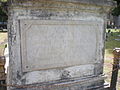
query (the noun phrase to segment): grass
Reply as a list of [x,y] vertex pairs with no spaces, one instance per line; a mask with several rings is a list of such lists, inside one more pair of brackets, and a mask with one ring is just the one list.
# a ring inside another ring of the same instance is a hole
[[0,44],[2,41],[3,43],[6,38],[7,40],[7,33],[5,32],[0,32]]
[[6,44],[1,44],[7,40],[7,33],[3,32],[0,32],[0,56],[4,55],[3,54],[3,52],[5,45]]
[[[112,34],[110,34],[109,33],[108,38],[106,42],[106,46],[105,49],[106,47],[105,52],[105,58],[104,69],[104,73],[107,73],[108,78],[105,80],[110,83],[111,79],[111,73],[108,74],[107,72],[111,72],[112,70],[113,56],[113,49],[118,48],[120,48],[120,41],[116,41],[115,39],[120,39],[120,37],[117,35],[120,35],[120,31],[118,28],[117,30],[113,29],[111,30]],[[120,71],[119,73],[118,81],[117,90],[120,90]],[[108,31],[109,30],[105,31],[108,32]]]

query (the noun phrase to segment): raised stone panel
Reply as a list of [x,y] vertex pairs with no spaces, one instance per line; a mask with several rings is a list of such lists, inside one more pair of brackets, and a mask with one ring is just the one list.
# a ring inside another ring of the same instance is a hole
[[23,72],[32,71],[42,70],[47,69],[63,67],[67,67],[72,66],[94,63],[96,59],[97,49],[98,44],[97,41],[99,41],[99,28],[101,25],[101,23],[100,22],[88,21],[89,22],[81,21],[77,21],[65,20],[67,21],[57,20],[22,20],[20,21],[21,39],[21,44],[22,52],[21,50],[22,62],[22,66]]

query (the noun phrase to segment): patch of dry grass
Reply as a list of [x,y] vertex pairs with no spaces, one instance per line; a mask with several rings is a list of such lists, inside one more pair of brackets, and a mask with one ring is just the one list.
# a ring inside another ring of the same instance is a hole
[[4,55],[3,54],[5,44],[2,43],[5,42],[7,39],[7,33],[0,32],[0,56]]
[[7,33],[4,33],[0,32],[0,43],[3,42],[5,42],[3,41],[7,39]]

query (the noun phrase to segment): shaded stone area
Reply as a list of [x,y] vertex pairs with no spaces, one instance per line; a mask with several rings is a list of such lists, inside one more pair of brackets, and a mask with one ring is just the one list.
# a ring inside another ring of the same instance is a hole
[[[12,90],[104,90],[104,85],[102,85],[104,81],[99,77],[93,76],[94,77],[90,77],[81,79],[76,78],[78,79],[68,80],[64,80],[56,82],[52,82],[46,83],[42,84],[44,83],[40,84],[35,84],[29,85],[27,86],[26,84],[26,88],[16,88]],[[99,79],[99,83],[98,81]]]
[[[5,84],[6,84],[5,80],[0,80],[0,85]],[[0,86],[0,90],[7,90],[7,88],[3,86]]]
[[120,39],[115,39],[116,41],[120,41]]

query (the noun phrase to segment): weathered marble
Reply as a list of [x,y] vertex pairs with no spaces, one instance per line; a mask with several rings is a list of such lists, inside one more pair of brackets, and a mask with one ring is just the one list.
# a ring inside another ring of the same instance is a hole
[[[50,0],[52,1],[46,0],[47,1],[37,0],[9,0],[11,4],[9,7],[9,18],[8,22],[9,36],[9,44],[10,62],[8,78],[8,84],[19,85],[31,85],[29,84],[36,85],[46,85],[45,88],[49,84],[59,84],[63,84],[61,85],[68,84],[68,86],[70,81],[75,84],[69,87],[67,86],[64,88],[54,87],[48,88],[46,89],[49,90],[85,90],[92,86],[103,85],[103,81],[104,79],[101,75],[103,72],[104,45],[104,39],[105,33],[104,33],[106,21],[107,13],[113,5],[113,2],[110,0]],[[77,85],[74,81],[78,83],[84,82],[78,79],[84,80],[85,79],[88,81],[84,83],[86,84]],[[10,90],[14,89],[17,90],[17,88],[12,87],[7,89]],[[90,81],[88,76],[94,77]],[[47,90],[42,87],[41,90]],[[33,90],[39,90],[41,89],[30,89]],[[25,90],[30,90],[29,88]],[[100,79],[96,79],[96,77]],[[65,83],[63,83],[64,81],[65,79]]]
[[[66,20],[62,21],[52,20],[22,20],[21,23],[21,38],[22,58],[22,65],[23,71],[29,71],[39,69],[45,69],[61,67],[76,66],[86,64],[91,64],[95,63],[95,61],[97,54],[97,41],[99,41],[99,36],[102,34],[99,34],[99,28],[101,27],[102,23],[100,22],[85,22],[81,20],[81,21]],[[89,62],[88,60],[89,58]]]

